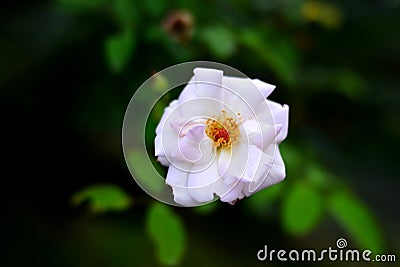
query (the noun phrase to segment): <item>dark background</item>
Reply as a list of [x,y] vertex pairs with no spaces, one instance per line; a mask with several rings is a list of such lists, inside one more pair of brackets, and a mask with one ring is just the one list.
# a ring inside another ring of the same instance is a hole
[[[350,247],[397,255],[400,244],[398,195],[400,182],[398,173],[400,128],[398,119],[400,71],[399,1],[239,1],[209,0],[205,1],[60,0],[54,1],[3,3],[0,12],[0,76],[3,149],[0,234],[0,266],[149,266],[166,265],[169,261],[162,256],[162,241],[178,248],[172,263],[182,266],[254,266],[266,264],[257,261],[256,252],[266,244],[273,249],[312,248],[320,250],[334,245],[339,237],[346,238]],[[135,184],[126,166],[122,152],[121,133],[124,111],[136,88],[155,72],[178,63],[195,60],[215,61],[230,65],[250,76],[278,85],[271,99],[291,107],[289,135],[281,148],[287,167],[287,179],[280,185],[269,188],[233,206],[222,203],[195,209],[165,208],[165,214],[178,224],[159,224],[165,232],[178,231],[178,235],[151,234],[151,211],[161,207]],[[115,198],[107,199],[108,190],[117,192]],[[329,266],[344,265],[339,262],[324,262]],[[276,260],[268,265],[284,264]],[[177,235],[183,236],[183,241],[176,240]]]

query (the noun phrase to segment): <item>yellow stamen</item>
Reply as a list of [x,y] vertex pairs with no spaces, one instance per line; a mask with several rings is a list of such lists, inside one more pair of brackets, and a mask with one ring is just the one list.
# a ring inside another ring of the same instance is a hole
[[205,131],[208,137],[213,141],[216,148],[229,148],[239,139],[240,133],[236,119],[226,117],[226,111],[222,109],[222,115],[219,120],[209,118],[206,122],[207,127]]

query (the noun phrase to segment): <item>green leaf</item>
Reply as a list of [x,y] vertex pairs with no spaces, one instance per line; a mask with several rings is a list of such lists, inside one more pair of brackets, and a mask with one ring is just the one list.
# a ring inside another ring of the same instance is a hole
[[127,153],[127,163],[130,168],[134,169],[135,175],[134,173],[135,178],[140,184],[143,188],[152,192],[161,192],[165,185],[165,180],[161,179],[158,177],[151,177],[148,173],[154,173],[149,171],[149,168],[156,168],[159,173],[163,175],[163,168],[155,159],[151,157],[152,163],[148,162],[147,154],[143,154],[136,150],[132,150]]
[[382,235],[380,229],[369,209],[353,196],[349,193],[344,191],[336,191],[330,196],[328,201],[329,209],[333,216],[351,236],[358,244],[360,248],[369,249],[374,252],[382,252],[383,244]]
[[317,224],[322,214],[323,210],[323,203],[322,198],[319,192],[312,188],[302,184],[295,184],[291,190],[287,194],[283,204],[282,216],[283,222],[284,227],[289,233],[297,235],[302,235],[306,234],[312,230]]
[[236,48],[236,44],[234,36],[232,32],[228,28],[220,26],[211,27],[204,30],[199,33],[201,40],[207,45],[211,52],[216,56],[220,58],[226,58],[232,55]]
[[143,5],[145,10],[151,15],[157,17],[158,17],[162,16],[166,9],[167,11],[168,7],[168,2],[165,0],[147,0],[142,2]]
[[105,53],[108,64],[113,71],[117,73],[121,72],[128,63],[134,49],[135,42],[134,35],[129,31],[127,31],[122,34],[116,36],[110,37],[106,40],[105,47]]
[[290,40],[279,34],[273,29],[264,28],[261,32],[263,31],[267,32],[265,36],[260,35],[259,32],[255,31],[246,30],[240,37],[241,42],[260,58],[282,81],[292,86],[296,82],[297,64],[298,53],[294,46],[290,44]]
[[117,19],[121,25],[123,29],[132,29],[136,21],[137,15],[133,0],[116,0],[112,2],[113,4],[114,12]]
[[105,184],[95,185],[86,188],[76,193],[72,196],[71,201],[73,205],[79,205],[88,200],[88,204],[91,211],[97,213],[109,211],[121,211],[125,210],[131,206],[132,200],[122,189],[115,185]]
[[147,227],[151,238],[154,242],[159,260],[162,263],[166,265],[175,265],[179,262],[184,254],[186,242],[183,224],[179,217],[175,214],[169,206],[160,203],[156,203],[150,207],[147,219]]
[[308,163],[306,168],[305,177],[309,183],[316,187],[320,189],[324,189],[328,187],[332,184],[332,174],[327,170],[321,166],[314,162],[309,162],[311,163]]
[[368,88],[367,84],[362,77],[361,77],[355,73],[349,70],[340,70],[342,71],[338,71],[333,80],[336,86],[337,90],[341,91],[342,93],[351,99],[356,100],[360,98],[366,92]]

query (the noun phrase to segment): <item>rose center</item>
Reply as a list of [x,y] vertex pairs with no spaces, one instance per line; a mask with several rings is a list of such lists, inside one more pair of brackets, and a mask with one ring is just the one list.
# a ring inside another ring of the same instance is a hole
[[205,131],[207,135],[213,142],[216,148],[230,148],[232,145],[238,138],[240,134],[239,129],[237,125],[236,120],[232,118],[227,118],[225,111],[222,111],[223,114],[220,120],[213,119],[209,119],[205,122],[207,126]]

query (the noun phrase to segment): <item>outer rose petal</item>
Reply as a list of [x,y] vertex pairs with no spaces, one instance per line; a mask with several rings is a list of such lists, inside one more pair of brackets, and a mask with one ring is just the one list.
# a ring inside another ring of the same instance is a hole
[[242,134],[242,138],[241,142],[245,143],[247,142],[251,145],[255,145],[259,148],[264,151],[268,146],[274,142],[276,137],[280,132],[283,126],[280,124],[273,125],[269,125],[264,123],[253,120],[247,120],[242,123],[243,128],[242,132],[246,134]]
[[222,181],[222,179],[219,179],[214,185],[214,189],[216,194],[219,196],[221,201],[231,203],[231,204],[238,199],[242,199],[244,196],[243,191],[242,193],[243,187],[243,183],[241,182],[235,181],[229,185]]
[[268,100],[267,101],[273,117],[275,125],[276,124],[280,124],[283,126],[282,129],[278,135],[277,134],[276,140],[277,144],[281,143],[286,137],[288,132],[289,109],[289,105],[282,105],[272,101]]
[[[179,104],[178,100],[173,100],[169,106],[165,109],[161,119],[156,129],[155,148],[155,156],[161,156],[165,157],[171,154],[176,145],[177,141],[177,135],[174,131],[169,124],[170,121],[180,115],[175,112],[173,112]],[[168,140],[168,142],[165,141]]]
[[252,80],[248,78],[230,77],[224,75],[222,84],[224,90],[223,101],[229,106],[236,112],[240,112],[242,117],[245,119],[252,117],[255,113],[255,111],[261,104],[265,103],[265,99],[273,90],[275,86],[262,82],[258,80]]
[[257,183],[260,179],[265,178],[270,167],[272,163],[272,159],[266,154],[254,145],[250,145],[249,148],[249,159],[246,171],[243,177],[241,177],[243,182],[250,182]]
[[[157,135],[161,134],[165,123],[168,117],[171,116],[171,111],[176,108],[179,104],[179,101],[177,100],[173,100],[170,104],[169,106],[164,109],[164,112],[157,127],[156,128],[156,133]],[[176,117],[178,114],[175,115],[175,116]]]
[[271,179],[266,179],[263,184],[262,187],[263,188],[273,185],[282,181],[283,181],[286,176],[286,174],[285,165],[282,157],[278,147],[276,147],[274,161],[272,167],[268,176]]
[[273,91],[276,87],[275,85],[272,85],[259,80],[260,79],[252,79],[253,82],[261,92],[263,94],[264,98],[267,98]]
[[155,141],[155,156],[161,156],[166,157],[167,155],[171,155],[173,151],[176,146],[178,138],[176,134],[174,132],[170,127],[171,126],[166,126],[164,131],[160,134],[156,136]]
[[286,175],[284,162],[277,146],[276,145],[275,156],[273,159],[272,167],[269,171],[268,175],[265,179],[261,184],[261,185],[256,188],[251,188],[255,186],[254,185],[248,184],[243,188],[243,193],[247,196],[251,195],[267,187],[271,186],[280,182],[283,181]]
[[[220,112],[222,104],[220,102],[222,98],[222,92],[221,87],[223,72],[219,70],[208,69],[202,68],[196,68],[194,71],[194,76],[187,85],[182,92],[179,97],[179,103],[183,105],[180,107],[180,111],[181,115],[191,117],[205,115],[212,115],[213,113]],[[205,99],[204,104],[199,103],[199,98]],[[188,102],[187,105],[183,104],[184,102]]]
[[188,174],[189,176],[188,172],[182,171],[178,169],[171,165],[168,170],[166,181],[166,183],[172,187],[174,197],[174,201],[179,204],[186,206],[194,206],[199,204],[199,202],[195,201],[189,194],[187,188]]
[[217,162],[215,160],[211,165],[207,166],[207,165],[203,166],[207,168],[200,172],[197,171],[189,173],[188,182],[188,191],[192,198],[199,202],[208,202],[214,199],[214,183],[218,180],[220,180],[220,176],[218,172],[217,166]]

